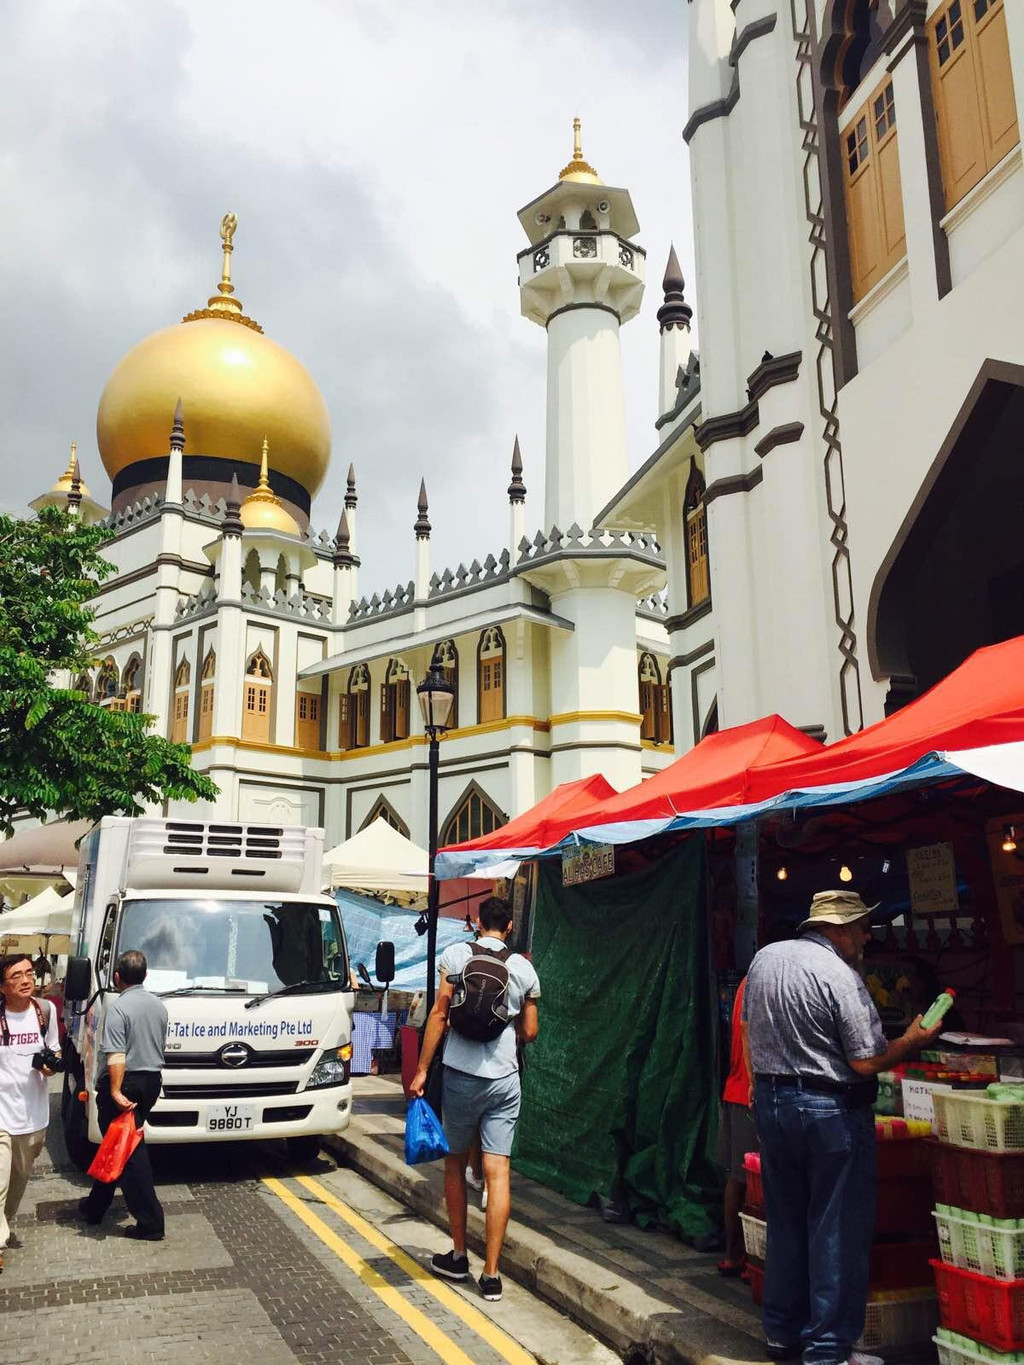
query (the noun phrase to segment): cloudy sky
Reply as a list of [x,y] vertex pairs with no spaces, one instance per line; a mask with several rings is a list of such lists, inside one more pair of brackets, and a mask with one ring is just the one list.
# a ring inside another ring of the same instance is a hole
[[369,592],[411,577],[416,494],[421,473],[427,477],[437,569],[500,549],[506,533],[508,464],[516,431],[523,449],[530,525],[542,519],[545,333],[520,317],[515,256],[525,243],[515,212],[551,184],[571,153],[571,118],[583,117],[584,153],[608,183],[630,188],[648,253],[648,291],[641,315],[622,330],[631,467],[655,448],[658,286],[673,238],[687,279],[693,280],[688,168],[680,131],[685,118],[685,0],[347,0],[6,0],[0,19],[0,155],[6,203],[0,222],[0,469],[0,506],[19,508],[63,470],[69,440],[77,438],[85,476],[101,499],[109,491],[95,447],[95,409],[108,374],[133,343],[205,302],[219,275],[218,224],[226,209],[239,215],[232,271],[246,310],[307,365],[325,395],[333,425],[333,466],[314,506],[314,524],[334,529],[350,459],[358,472],[363,583]]

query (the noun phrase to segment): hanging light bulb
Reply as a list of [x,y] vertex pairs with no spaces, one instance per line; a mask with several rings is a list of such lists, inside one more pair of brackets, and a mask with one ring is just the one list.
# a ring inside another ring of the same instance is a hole
[[853,873],[848,865],[845,864],[840,867],[839,874],[840,880],[847,883],[853,880]]
[[776,877],[780,882],[787,881],[789,874],[786,866],[781,866],[777,869]]
[[1016,851],[1017,845],[1015,837],[1015,827],[1009,826],[1004,829],[1004,837],[1001,846],[1003,852],[1010,853]]

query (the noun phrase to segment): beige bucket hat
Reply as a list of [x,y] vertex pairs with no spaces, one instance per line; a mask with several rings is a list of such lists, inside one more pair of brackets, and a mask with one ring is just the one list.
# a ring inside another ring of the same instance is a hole
[[860,919],[878,909],[879,903],[869,907],[856,892],[845,890],[826,890],[816,893],[812,900],[809,916],[797,927],[799,932],[816,924],[845,925]]

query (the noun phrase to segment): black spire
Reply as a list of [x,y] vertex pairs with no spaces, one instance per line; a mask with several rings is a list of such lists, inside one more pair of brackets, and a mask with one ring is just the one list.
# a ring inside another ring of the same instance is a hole
[[509,503],[524,503],[527,491],[526,486],[522,478],[523,466],[518,438],[516,434],[511,466],[512,478],[508,489]]
[[184,449],[185,435],[183,423],[183,406],[180,396],[175,407],[170,443],[172,449],[180,451]]
[[237,474],[233,472],[232,479],[226,503],[225,515],[221,524],[222,536],[242,536],[244,526],[239,514],[242,500]]
[[336,568],[351,567],[359,563],[350,548],[350,532],[347,513],[344,509],[340,517],[334,544],[333,563]]
[[355,474],[354,465],[350,463],[347,479],[347,487],[344,501],[346,509],[354,509],[358,501],[356,490]]
[[429,539],[431,531],[431,524],[427,516],[428,508],[427,496],[425,486],[425,480],[421,478],[421,485],[417,504],[418,514],[414,529],[417,539]]
[[76,454],[72,465],[70,489],[67,495],[67,502],[68,510],[78,509],[82,501],[82,484],[79,461]]
[[673,244],[670,250],[666,271],[663,280],[664,302],[657,314],[661,333],[674,325],[689,328],[693,310],[685,300],[684,295],[685,283]]

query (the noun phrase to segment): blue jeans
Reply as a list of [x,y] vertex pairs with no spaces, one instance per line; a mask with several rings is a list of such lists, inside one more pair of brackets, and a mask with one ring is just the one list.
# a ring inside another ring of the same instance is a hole
[[767,1242],[763,1318],[767,1343],[777,1347],[802,1347],[804,1365],[838,1365],[849,1358],[852,1347],[863,1332],[868,1289],[870,1245],[874,1234],[876,1206],[876,1144],[873,1110],[868,1106],[850,1108],[844,1096],[813,1092],[759,1078],[755,1090],[755,1115],[760,1143],[767,1226]]

